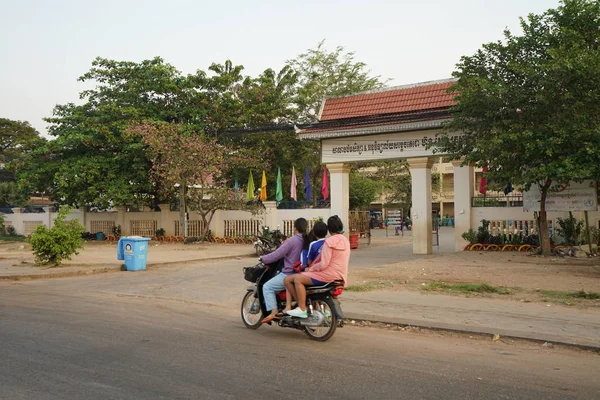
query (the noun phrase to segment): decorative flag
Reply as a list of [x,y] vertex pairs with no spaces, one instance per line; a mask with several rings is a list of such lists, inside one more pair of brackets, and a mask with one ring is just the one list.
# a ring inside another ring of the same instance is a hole
[[282,201],[283,199],[282,185],[280,168],[278,168],[277,180],[276,187],[276,201]]
[[247,189],[247,193],[246,197],[247,201],[253,201],[254,199],[254,193],[255,189],[254,182],[253,178],[252,171],[250,171],[249,176]]
[[321,191],[324,200],[328,200],[327,199],[329,195],[329,185],[328,180],[327,169],[325,165],[323,171],[322,187],[322,191]]
[[511,182],[509,182],[505,188],[504,190],[504,194],[507,195],[512,192],[513,192],[513,187]]
[[293,200],[297,200],[297,195],[296,191],[297,185],[297,180],[296,176],[295,167],[293,167],[291,181],[291,188],[290,195]]
[[[487,180],[484,175],[485,174],[482,174],[482,178],[481,179],[479,188],[479,192],[485,196],[487,192],[486,186],[487,184]],[[489,170],[487,165],[483,167],[483,172],[484,173]]]
[[260,199],[261,201],[265,201],[267,198],[267,187],[266,174],[264,170],[263,169],[262,176],[261,186]]
[[308,200],[312,200],[312,190],[310,182],[309,169],[308,165],[306,167],[304,181],[305,195],[305,199]]
[[237,179],[236,177],[234,184],[234,200],[237,201],[239,197],[239,184]]

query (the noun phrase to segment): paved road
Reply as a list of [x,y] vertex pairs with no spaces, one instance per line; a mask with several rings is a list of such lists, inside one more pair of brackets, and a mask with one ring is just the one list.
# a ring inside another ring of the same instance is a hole
[[600,389],[597,372],[600,362],[599,355],[561,349],[542,349],[539,345],[523,344],[516,345],[433,334],[399,332],[368,328],[347,327],[338,331],[328,343],[314,343],[300,332],[272,327],[251,331],[243,327],[235,310],[221,305],[210,306],[181,301],[102,293],[87,290],[85,283],[91,278],[79,278],[80,289],[67,291],[65,287],[33,283],[0,285],[0,398],[5,399],[189,399],[265,398],[275,396],[279,398],[412,399],[587,399],[596,397]]

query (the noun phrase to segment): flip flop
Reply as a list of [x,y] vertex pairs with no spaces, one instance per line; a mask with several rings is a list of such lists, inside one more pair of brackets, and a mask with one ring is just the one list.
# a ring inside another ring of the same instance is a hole
[[261,321],[262,324],[269,323],[276,319],[280,319],[275,315],[270,315],[266,317]]

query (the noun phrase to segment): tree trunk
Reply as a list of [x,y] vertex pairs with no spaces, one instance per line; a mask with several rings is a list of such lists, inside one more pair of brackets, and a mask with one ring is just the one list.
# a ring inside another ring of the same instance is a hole
[[551,256],[551,246],[548,227],[547,215],[545,202],[547,197],[548,190],[550,186],[550,182],[546,182],[540,189],[541,195],[540,204],[539,225],[540,243],[543,256]]
[[188,230],[186,214],[187,214],[186,191],[186,183],[180,183],[179,194],[179,232],[180,236],[188,237]]

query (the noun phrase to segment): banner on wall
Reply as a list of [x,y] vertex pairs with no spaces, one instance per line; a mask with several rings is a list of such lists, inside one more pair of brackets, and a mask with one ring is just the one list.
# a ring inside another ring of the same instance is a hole
[[[586,181],[582,183],[572,183],[561,188],[557,191],[548,194],[546,200],[546,211],[596,211],[598,203],[596,185],[595,181]],[[523,211],[530,212],[540,211],[541,194],[537,186],[532,186],[530,190],[523,193]]]

